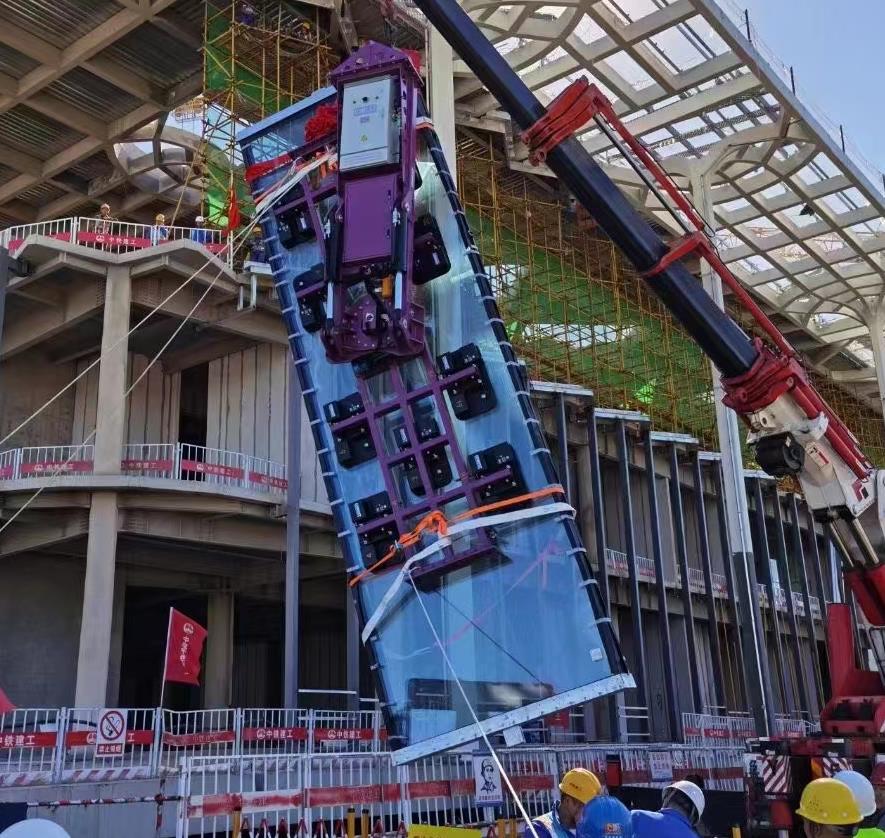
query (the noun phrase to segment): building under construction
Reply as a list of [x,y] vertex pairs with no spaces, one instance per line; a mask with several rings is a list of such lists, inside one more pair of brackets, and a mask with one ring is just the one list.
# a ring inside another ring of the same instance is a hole
[[[772,733],[813,730],[831,685],[823,631],[826,603],[845,600],[838,551],[791,482],[773,480],[755,465],[709,361],[602,231],[544,165],[534,167],[514,125],[416,7],[403,0],[255,0],[249,3],[218,0],[63,0],[43,9],[23,0],[0,8],[0,243],[9,251],[0,298],[0,686],[16,709],[0,713],[0,801],[56,800],[62,783],[111,781],[114,796],[154,795],[187,757],[280,753],[328,757],[342,748],[383,755],[386,737],[317,454],[298,392],[270,269],[253,240],[233,244],[231,228],[254,212],[236,137],[243,129],[326,86],[329,71],[368,38],[419,53],[426,98],[511,341],[527,369],[546,436],[636,688],[536,721],[524,734],[529,745],[580,746],[603,766],[607,747],[638,755],[652,743],[707,753],[689,766],[730,789],[740,744],[765,719]],[[749,18],[725,0],[584,0],[569,6],[462,4],[541,100],[548,103],[576,76],[590,75],[711,226],[722,258],[800,353],[815,383],[877,466],[885,466],[883,314],[885,179],[850,146],[850,127],[833,126],[802,97],[800,68],[786,68],[768,52]],[[163,659],[170,606],[209,629],[200,686],[163,685]],[[635,175],[605,134],[594,127],[579,139],[663,235],[677,237],[656,192]],[[132,739],[118,756],[105,760],[85,737],[108,708],[122,708]],[[87,825],[71,810],[73,835],[114,828],[126,807],[109,807]],[[482,821],[481,808],[450,793],[448,824]],[[302,819],[334,827],[354,801],[337,800]],[[396,831],[393,803],[372,802],[372,831]],[[544,812],[553,789],[526,784],[525,803]],[[550,769],[513,755],[517,775],[550,775]],[[709,757],[710,738],[727,740],[732,757]],[[416,793],[410,804],[414,820],[436,809]],[[232,829],[207,817],[191,835]],[[444,779],[416,766],[404,783]],[[175,805],[168,803],[162,834],[175,833]],[[695,259],[697,279],[716,293],[709,271]],[[739,305],[727,293],[723,304],[750,329]],[[388,781],[352,775],[341,786]],[[858,649],[870,645],[857,620]]]

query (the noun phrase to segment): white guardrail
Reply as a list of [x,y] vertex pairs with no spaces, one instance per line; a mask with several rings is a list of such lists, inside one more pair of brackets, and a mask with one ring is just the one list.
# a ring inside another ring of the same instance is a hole
[[104,220],[99,218],[70,217],[15,226],[0,231],[0,246],[6,247],[12,255],[16,254],[27,239],[36,236],[51,238],[91,249],[127,252],[159,245],[169,241],[188,240],[200,245],[214,254],[222,255],[230,262],[232,254],[228,246],[228,236],[219,228],[201,228],[166,225],[156,225]]
[[[285,491],[288,485],[285,464],[268,459],[217,448],[180,443],[125,444],[121,459],[121,470],[124,474],[236,487],[259,492],[277,493]],[[17,448],[0,452],[0,481],[53,477],[57,479],[93,473],[94,445],[51,445]]]
[[[185,711],[151,708],[20,708],[0,715],[0,788],[55,783],[98,782],[159,777],[177,774],[186,760],[223,761],[238,758],[263,759],[305,756],[337,757],[344,753],[376,756],[387,752],[387,735],[380,711],[259,708],[244,708]],[[521,750],[527,753],[594,753],[603,772],[606,754],[621,753],[624,783],[648,781],[648,753],[660,751],[704,751],[704,765],[712,766],[717,751],[742,753],[747,739],[756,736],[748,716],[717,716],[706,714],[683,714],[685,744],[663,743],[563,743],[551,725],[547,736],[538,738],[538,746],[522,745]],[[786,717],[781,720],[782,736],[795,736],[812,729],[810,723]],[[409,768],[427,782],[435,778],[430,774],[419,775],[420,762]]]
[[[403,766],[395,766],[387,753],[309,754],[287,758],[273,757],[194,758],[186,760],[180,776],[177,836],[258,835],[312,836],[318,838],[346,835],[349,815],[362,835],[407,837],[409,824],[438,824],[488,827],[485,838],[498,838],[499,819],[520,819],[516,804],[506,792],[482,800],[477,793],[476,768],[488,755],[459,752],[432,755]],[[742,749],[689,748],[671,743],[650,746],[588,745],[573,748],[501,749],[498,755],[528,816],[535,817],[549,811],[558,797],[558,780],[569,769],[582,766],[594,772],[605,785],[662,787],[674,780],[700,774],[709,789],[739,791],[743,788]]]

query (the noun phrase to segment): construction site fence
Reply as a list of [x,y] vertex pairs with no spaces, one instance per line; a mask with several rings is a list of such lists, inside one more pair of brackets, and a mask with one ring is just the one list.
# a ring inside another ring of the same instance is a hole
[[247,708],[182,711],[154,708],[20,708],[0,714],[0,787],[23,786],[56,783],[98,782],[159,777],[179,772],[183,759],[201,757],[218,760],[240,757],[293,756],[353,751],[384,752],[388,738],[377,710],[345,711],[305,709]]
[[[227,834],[306,836],[313,838],[377,837],[407,834],[411,824],[485,827],[487,838],[506,838],[521,832],[518,807],[505,791],[496,803],[478,794],[475,764],[484,755],[458,751],[434,755],[397,767],[386,752],[186,758],[180,775],[177,837]],[[660,787],[690,775],[702,775],[707,788],[736,791],[742,790],[742,749],[717,749],[667,744],[642,746],[607,745],[502,749],[497,753],[523,806],[531,818],[549,811],[559,797],[558,780],[570,767],[587,767],[609,785]]]
[[[213,760],[221,762],[243,758],[336,757],[341,754],[366,753],[375,757],[388,751],[388,736],[379,710],[240,708],[178,711],[156,708],[20,708],[0,714],[0,787],[154,778],[178,774],[185,760]],[[594,770],[605,770],[605,754],[621,753],[624,776],[650,771],[647,755],[659,751],[683,755],[692,760],[709,760],[690,767],[713,771],[721,754],[742,753],[747,740],[757,735],[749,716],[685,713],[683,719],[684,743],[613,743],[585,744],[585,733],[529,728],[523,750],[508,753],[540,754],[540,747],[564,760],[592,757]],[[786,717],[779,719],[776,734],[789,737],[808,733],[811,724]],[[416,763],[414,771],[429,770],[435,765]],[[519,775],[536,773],[535,768],[520,768]],[[431,771],[424,779],[436,781]],[[630,760],[641,760],[635,768]]]

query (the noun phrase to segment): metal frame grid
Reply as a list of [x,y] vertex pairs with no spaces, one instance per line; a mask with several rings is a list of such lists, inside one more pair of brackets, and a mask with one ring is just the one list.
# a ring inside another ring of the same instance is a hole
[[716,439],[710,370],[700,350],[645,287],[611,242],[600,235],[528,175],[508,170],[504,156],[489,137],[484,144],[463,131],[458,146],[459,191],[473,232],[487,268],[509,336],[533,377],[577,384],[592,388],[598,403],[610,407],[642,410],[661,428],[685,430],[713,445]]
[[[713,209],[709,224],[717,232],[722,259],[768,308],[813,366],[827,365],[836,380],[854,383],[869,397],[885,379],[883,252],[885,248],[885,178],[850,146],[843,130],[812,109],[800,93],[793,68],[786,67],[767,50],[746,16],[729,0],[578,0],[552,5],[465,0],[464,6],[540,100],[549,102],[578,76],[589,76],[609,97],[628,128],[654,152],[686,192],[708,191]],[[512,168],[529,170],[526,148],[510,137],[511,129],[494,99],[459,61],[455,66],[456,113],[460,123],[505,134]],[[598,127],[581,134],[583,143],[646,211],[667,226],[664,209]],[[874,371],[875,355],[880,354],[880,384]]]

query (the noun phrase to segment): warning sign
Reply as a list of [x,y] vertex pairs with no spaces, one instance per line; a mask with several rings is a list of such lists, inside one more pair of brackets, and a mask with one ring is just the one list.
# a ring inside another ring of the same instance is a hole
[[673,778],[673,762],[672,755],[666,751],[649,751],[648,754],[650,774],[652,781],[671,781]]
[[408,838],[481,838],[483,832],[478,829],[471,829],[452,827],[444,827],[421,824],[410,824],[407,830]]
[[96,734],[96,756],[119,756],[124,753],[127,731],[126,717],[122,711],[115,709],[104,709],[99,716]]
[[503,793],[500,773],[497,763],[490,755],[473,755],[473,761],[476,804],[484,806],[499,805],[503,803]]

